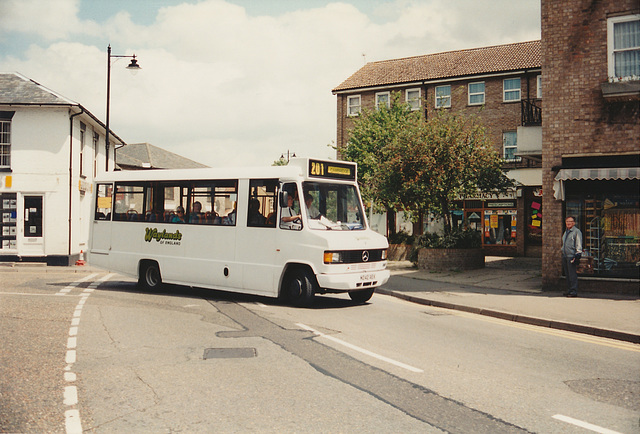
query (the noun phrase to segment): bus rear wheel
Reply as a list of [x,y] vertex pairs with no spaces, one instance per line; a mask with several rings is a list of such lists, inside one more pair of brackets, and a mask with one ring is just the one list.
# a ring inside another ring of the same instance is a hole
[[295,269],[290,275],[284,287],[286,299],[295,306],[300,307],[308,307],[312,305],[316,290],[315,278],[307,269]]
[[352,300],[357,303],[364,303],[368,301],[372,296],[373,295],[375,290],[373,288],[371,289],[361,290],[355,291],[351,291],[350,290],[349,295]]
[[146,261],[141,264],[139,277],[138,284],[144,289],[153,291],[159,289],[162,284],[162,281],[159,267],[156,262]]

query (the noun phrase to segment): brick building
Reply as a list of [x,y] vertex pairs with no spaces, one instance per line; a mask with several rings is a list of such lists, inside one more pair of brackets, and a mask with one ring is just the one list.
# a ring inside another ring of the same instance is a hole
[[338,153],[347,143],[354,119],[363,108],[372,109],[391,100],[392,93],[400,92],[403,99],[426,118],[434,115],[435,110],[443,109],[477,116],[487,128],[492,142],[504,158],[508,176],[517,181],[517,189],[499,197],[471,197],[459,202],[460,209],[453,213],[454,222],[459,225],[465,224],[481,232],[487,254],[515,256],[540,256],[542,241],[542,142],[541,41],[518,43],[368,63],[332,91],[337,97],[337,141]]
[[550,289],[563,286],[560,250],[565,215],[576,216],[577,225],[583,232],[586,253],[581,262],[580,287],[638,292],[640,256],[640,213],[639,209],[640,145],[639,103],[640,97],[640,8],[637,0],[569,1],[562,2],[542,0],[542,70],[544,79],[545,116],[543,124],[543,188],[544,192],[543,255],[543,286]]

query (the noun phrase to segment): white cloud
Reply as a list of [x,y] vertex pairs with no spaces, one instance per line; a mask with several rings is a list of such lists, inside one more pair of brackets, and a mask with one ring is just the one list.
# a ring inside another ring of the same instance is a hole
[[[101,22],[80,21],[77,0],[38,1],[40,5],[56,4],[34,12],[35,0],[1,3],[14,24],[3,32],[22,32],[58,42],[31,46],[21,57],[11,56],[0,57],[0,70],[17,70],[50,88],[82,104],[104,120],[106,93],[106,45],[111,42],[114,54],[137,54],[142,71],[133,78],[125,70],[127,58],[112,63],[111,126],[116,133],[129,143],[145,141],[212,166],[235,164],[269,164],[288,149],[304,156],[326,157],[336,155],[327,146],[336,136],[336,98],[330,91],[363,65],[362,53],[371,61],[539,38],[539,18],[526,17],[537,7],[521,7],[525,2],[498,0],[479,8],[473,0],[451,2],[398,0],[380,5],[373,20],[351,4],[337,2],[313,9],[304,9],[272,16],[253,16],[241,7],[219,0],[209,0],[161,8],[152,25],[137,24],[128,12],[122,11]],[[18,22],[27,22],[28,13],[34,13],[39,26],[19,28]],[[86,36],[54,28],[52,17]]]
[[16,32],[28,35],[36,35],[46,41],[60,40],[68,37],[73,34],[92,34],[92,28],[96,28],[94,22],[77,19],[79,0],[3,0],[0,4],[0,27],[2,33]]

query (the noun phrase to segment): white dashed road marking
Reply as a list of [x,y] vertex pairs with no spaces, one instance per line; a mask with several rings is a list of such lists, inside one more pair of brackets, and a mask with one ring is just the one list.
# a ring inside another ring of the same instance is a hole
[[298,326],[304,329],[312,332],[319,337],[327,339],[346,347],[361,353],[375,358],[394,365],[408,370],[414,372],[419,373],[424,372],[423,370],[386,357],[349,343],[329,335],[327,335],[315,330],[310,327],[300,323],[297,323]]
[[566,416],[558,414],[553,416],[553,418],[576,426],[595,432],[603,434],[619,434],[621,433],[611,430],[595,425]]
[[83,278],[68,285],[64,288],[59,291],[54,295],[58,296],[62,296],[66,295],[71,292],[71,291],[82,283],[91,279],[98,275],[98,273],[93,273]]
[[[67,384],[64,389],[63,398],[63,403],[70,408],[65,411],[65,429],[67,434],[75,434],[83,432],[79,410],[76,408],[78,404],[78,392],[75,383],[77,379],[77,375],[71,371],[78,357],[76,352],[78,328],[82,311],[87,299],[94,290],[103,282],[109,279],[114,274],[109,274],[92,283],[82,293],[81,298],[74,311],[68,335],[67,348],[65,359],[66,365],[64,375],[64,379]],[[82,283],[98,275],[94,273],[65,287],[56,294],[62,296],[67,294]]]

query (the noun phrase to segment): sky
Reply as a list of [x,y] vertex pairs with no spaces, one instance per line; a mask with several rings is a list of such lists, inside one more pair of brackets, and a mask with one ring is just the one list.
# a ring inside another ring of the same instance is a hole
[[111,45],[113,55],[136,55],[142,69],[134,76],[125,69],[130,59],[111,59],[110,129],[127,143],[147,142],[212,167],[269,165],[287,151],[302,157],[335,158],[337,97],[330,91],[368,62],[540,39],[540,0],[351,0],[335,1],[313,0],[0,0],[0,72],[17,72],[82,105],[105,123],[106,105],[107,45]]

